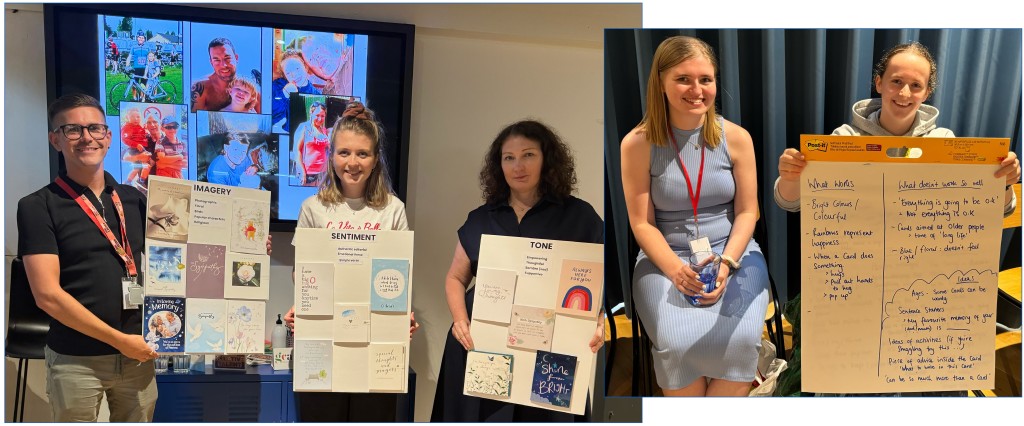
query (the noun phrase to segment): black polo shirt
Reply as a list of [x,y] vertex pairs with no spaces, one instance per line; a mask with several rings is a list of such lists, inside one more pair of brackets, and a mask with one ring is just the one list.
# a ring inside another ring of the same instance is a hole
[[466,221],[458,231],[459,241],[470,259],[473,276],[476,276],[479,259],[480,241],[483,234],[503,236],[526,237],[589,243],[603,243],[604,223],[590,204],[571,195],[563,200],[550,196],[545,196],[526,213],[520,222],[507,200],[497,203],[483,205],[469,213]]
[[[56,254],[60,260],[60,286],[101,320],[116,329],[129,334],[141,334],[142,320],[140,310],[123,310],[121,278],[126,276],[126,267],[108,240],[71,196],[54,182],[22,199],[18,203],[17,219],[19,235],[18,256],[37,254]],[[63,175],[69,186],[87,197],[105,217],[117,240],[121,240],[118,216],[112,202],[111,192],[116,190],[124,207],[128,239],[137,263],[141,261],[144,245],[146,197],[133,187],[118,184],[109,173],[105,173],[105,188],[98,201],[92,192]],[[47,339],[47,345],[57,353],[80,356],[104,355],[120,353],[115,348],[78,332],[53,319]],[[141,271],[144,265],[138,264],[137,268]]]

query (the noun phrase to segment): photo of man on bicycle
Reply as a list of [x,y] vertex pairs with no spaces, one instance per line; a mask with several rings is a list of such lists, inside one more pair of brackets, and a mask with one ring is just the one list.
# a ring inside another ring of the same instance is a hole
[[183,42],[182,22],[175,21],[104,15],[103,20],[103,31],[99,42],[104,45],[107,55],[107,62],[101,98],[109,115],[114,116],[120,115],[120,102],[136,102],[170,104],[184,104],[184,98],[182,65],[180,61],[172,61],[169,53],[180,50]]

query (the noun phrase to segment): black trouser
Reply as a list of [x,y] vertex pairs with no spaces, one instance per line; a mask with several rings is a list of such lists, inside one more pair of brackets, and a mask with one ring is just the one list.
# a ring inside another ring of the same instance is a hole
[[302,422],[396,422],[398,394],[390,393],[336,393],[314,392],[295,392],[297,405],[298,420]]

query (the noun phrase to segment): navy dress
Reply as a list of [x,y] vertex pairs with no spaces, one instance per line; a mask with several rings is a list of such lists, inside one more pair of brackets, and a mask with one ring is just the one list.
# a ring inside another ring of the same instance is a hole
[[[603,243],[604,223],[590,204],[580,199],[570,196],[564,200],[545,196],[517,222],[516,214],[507,202],[486,204],[470,212],[465,223],[458,231],[459,241],[470,259],[472,273],[475,278],[479,261],[480,239],[483,234],[504,236],[527,237],[589,243]],[[589,421],[588,416],[575,416],[571,414],[463,395],[464,375],[467,352],[449,331],[442,360],[431,418],[431,422],[558,422]],[[466,312],[472,317],[475,286],[466,293]]]

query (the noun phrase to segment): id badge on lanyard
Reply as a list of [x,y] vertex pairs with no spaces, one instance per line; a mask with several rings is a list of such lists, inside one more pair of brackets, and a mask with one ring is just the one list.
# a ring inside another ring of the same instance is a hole
[[123,308],[127,310],[132,309],[139,309],[143,302],[144,298],[144,289],[138,281],[137,277],[126,276],[121,278],[123,294]]

